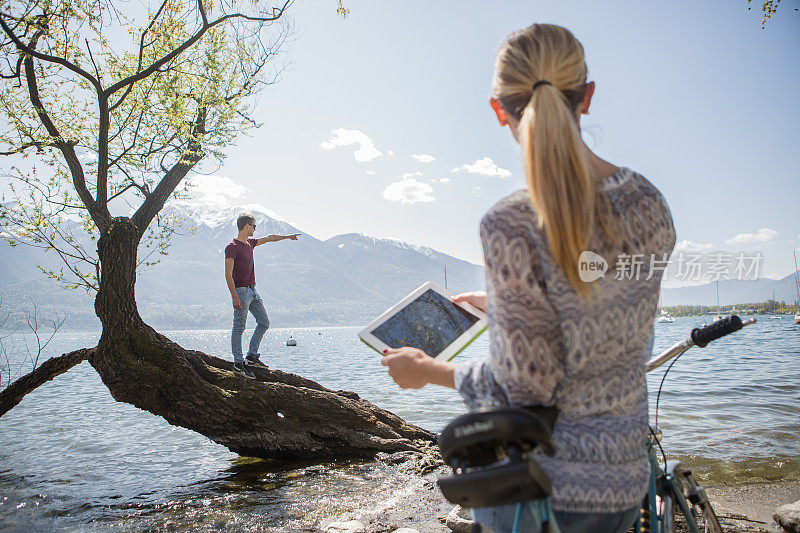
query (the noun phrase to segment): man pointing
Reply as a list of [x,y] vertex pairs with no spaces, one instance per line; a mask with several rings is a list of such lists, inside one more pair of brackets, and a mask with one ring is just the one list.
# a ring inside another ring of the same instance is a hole
[[[299,234],[285,235],[271,235],[260,238],[252,238],[256,229],[256,220],[251,214],[241,214],[237,220],[238,235],[225,247],[225,275],[227,284],[231,294],[234,311],[231,345],[234,361],[234,371],[249,379],[256,376],[247,366],[268,368],[260,359],[259,345],[269,326],[269,319],[260,296],[256,290],[253,251],[255,247],[268,242],[274,242],[287,239],[297,240]],[[253,333],[246,358],[242,355],[242,336],[245,328],[248,311],[254,315],[257,325]]]

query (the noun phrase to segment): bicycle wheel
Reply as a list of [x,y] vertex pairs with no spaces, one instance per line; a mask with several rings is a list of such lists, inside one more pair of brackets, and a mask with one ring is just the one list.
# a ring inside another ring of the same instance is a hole
[[[699,527],[707,531],[714,533],[723,533],[723,530],[703,487],[699,486],[694,479],[691,470],[679,468],[675,477],[679,481],[685,500],[692,504],[691,510]],[[696,508],[700,513],[693,513]]]
[[675,529],[675,519],[677,508],[677,504],[670,490],[667,490],[662,493],[659,504],[659,514],[661,518],[661,531],[664,533],[674,533]]

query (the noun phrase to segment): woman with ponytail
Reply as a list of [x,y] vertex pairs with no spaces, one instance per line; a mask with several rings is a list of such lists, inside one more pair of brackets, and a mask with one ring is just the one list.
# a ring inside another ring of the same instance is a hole
[[[508,405],[556,406],[560,412],[553,431],[555,456],[537,455],[537,461],[552,480],[551,505],[562,532],[624,532],[633,524],[648,484],[649,465],[644,444],[648,420],[644,357],[651,353],[654,320],[663,268],[674,246],[675,234],[669,210],[660,192],[638,172],[603,161],[582,142],[579,115],[587,114],[596,85],[588,81],[583,47],[567,29],[555,25],[536,24],[509,36],[497,55],[491,103],[501,126],[508,126],[521,147],[527,187],[499,201],[481,220],[480,235],[484,250],[487,292],[464,293],[454,298],[486,310],[489,318],[490,352],[487,358],[458,364],[433,360],[421,351],[410,347],[386,350],[382,362],[402,388],[419,388],[431,382],[457,389],[471,409]],[[521,531],[538,531],[537,521],[524,506],[522,516],[515,516],[516,505],[472,510],[476,520],[487,531],[510,531],[516,522]]]

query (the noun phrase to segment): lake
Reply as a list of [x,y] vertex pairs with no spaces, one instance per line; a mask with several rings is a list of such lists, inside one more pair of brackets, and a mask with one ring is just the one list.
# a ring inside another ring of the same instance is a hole
[[[317,528],[335,518],[364,515],[392,505],[399,491],[420,490],[422,481],[381,463],[348,461],[317,465],[276,466],[269,462],[239,457],[197,433],[167,424],[163,419],[114,400],[87,361],[30,394],[0,420],[0,529],[67,530],[114,529],[118,530],[179,529],[303,530]],[[800,328],[788,317],[777,321],[758,316],[758,323],[701,349],[693,347],[672,367],[663,387],[658,414],[667,454],[690,465],[702,481],[709,484],[790,479],[800,479]],[[437,431],[465,409],[456,392],[430,386],[418,391],[402,391],[394,385],[379,362],[379,355],[360,342],[356,327],[343,328],[272,328],[262,342],[262,357],[271,367],[299,374],[332,389],[346,389],[427,429]],[[163,332],[183,346],[229,359],[229,330]],[[690,316],[667,324],[656,324],[656,351],[664,350],[705,320]],[[98,333],[58,333],[45,357],[97,344]],[[457,358],[478,358],[489,350],[486,333]],[[648,376],[652,416],[665,365]],[[21,347],[33,339],[16,335],[8,340]],[[296,348],[284,345],[291,334],[298,341]]]

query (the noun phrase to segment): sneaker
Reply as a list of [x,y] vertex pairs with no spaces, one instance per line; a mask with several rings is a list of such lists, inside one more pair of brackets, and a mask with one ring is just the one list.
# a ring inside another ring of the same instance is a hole
[[233,368],[234,373],[241,375],[249,379],[255,379],[255,374],[243,363],[234,363]]
[[245,365],[259,368],[268,369],[269,367],[260,360],[260,354],[247,354],[245,361]]

